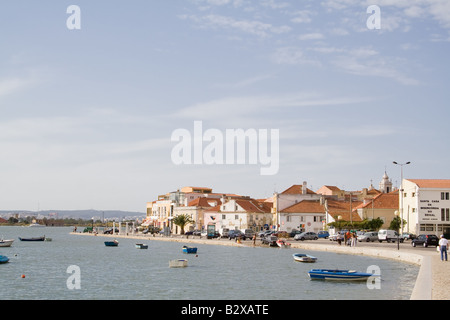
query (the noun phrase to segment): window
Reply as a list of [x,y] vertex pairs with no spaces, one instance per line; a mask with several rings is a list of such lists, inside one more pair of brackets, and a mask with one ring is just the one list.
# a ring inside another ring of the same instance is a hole
[[450,198],[450,192],[441,192],[441,200],[449,200]]
[[239,219],[239,215],[235,215],[235,220],[238,220]]
[[224,214],[222,214],[222,220],[225,220],[226,219],[226,215]]

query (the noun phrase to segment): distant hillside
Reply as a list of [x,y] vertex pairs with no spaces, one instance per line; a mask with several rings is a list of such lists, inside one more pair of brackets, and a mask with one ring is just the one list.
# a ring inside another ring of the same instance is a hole
[[[0,216],[11,214],[18,214],[21,216],[35,216],[39,215],[47,217],[86,219],[90,219],[93,217],[96,219],[102,219],[103,217],[106,219],[130,217],[142,217],[146,215],[146,213],[140,212],[125,211],[115,210],[100,210],[88,209],[86,210],[52,210],[38,211],[16,210],[0,210]],[[53,215],[57,212],[57,216]]]

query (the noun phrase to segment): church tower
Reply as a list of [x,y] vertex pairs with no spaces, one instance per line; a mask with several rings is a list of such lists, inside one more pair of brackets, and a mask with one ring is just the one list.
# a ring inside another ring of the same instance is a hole
[[388,193],[392,191],[392,182],[389,178],[386,172],[385,170],[385,172],[382,179],[379,184],[379,190],[383,193]]

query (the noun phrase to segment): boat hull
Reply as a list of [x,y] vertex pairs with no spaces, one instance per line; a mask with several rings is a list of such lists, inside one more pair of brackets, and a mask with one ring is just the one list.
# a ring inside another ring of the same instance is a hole
[[9,258],[5,256],[0,255],[0,264],[8,263],[9,262]]
[[144,244],[137,244],[134,246],[138,249],[148,249],[148,245]]
[[169,267],[172,268],[180,268],[187,267],[188,260],[184,259],[177,259],[175,260],[170,260],[169,263]]
[[112,247],[117,247],[119,243],[117,242],[119,241],[106,241],[104,242],[105,246]]
[[15,240],[0,240],[0,247],[10,247],[14,241]]
[[22,241],[43,241],[45,240],[45,236],[41,237],[31,238],[23,238],[19,237],[19,240]]
[[183,246],[183,249],[182,249],[184,253],[191,254],[196,254],[197,252],[197,247],[191,247]]
[[302,262],[313,263],[317,261],[317,258],[306,254],[293,254],[293,256],[294,260],[298,262]]
[[366,281],[370,277],[378,275],[367,273],[359,272],[352,270],[343,270],[321,269],[313,269],[308,272],[310,278],[316,280],[322,280],[345,281]]

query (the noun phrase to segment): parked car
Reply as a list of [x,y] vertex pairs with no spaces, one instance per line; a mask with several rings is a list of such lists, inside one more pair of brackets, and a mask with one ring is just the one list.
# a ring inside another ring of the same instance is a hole
[[430,245],[434,246],[438,246],[439,242],[438,236],[430,234],[427,235],[423,234],[421,235],[420,235],[416,238],[412,240],[412,246],[415,247],[418,245],[422,245],[423,247],[427,247]]
[[221,237],[226,238],[228,237],[229,229],[230,228],[223,228],[222,230]]
[[271,230],[265,230],[260,232],[259,231],[258,235],[261,239],[267,236],[268,235],[270,235],[275,232]]
[[409,233],[404,233],[400,236],[405,240],[411,240],[416,238],[417,236],[415,234]]
[[276,236],[270,235],[268,235],[263,238],[262,239],[262,243],[265,244],[269,244],[269,246],[277,246],[277,243],[276,243],[278,239]]
[[321,238],[323,238],[328,239],[330,235],[328,231],[319,231],[318,233],[318,237]]
[[295,229],[293,229],[289,234],[290,237],[296,237],[294,236],[303,232]]
[[[113,228],[110,228],[106,230],[102,233],[105,234],[113,234]],[[119,229],[117,228],[115,228],[115,233],[119,233]]]
[[294,236],[294,240],[298,241],[299,240],[316,240],[318,239],[318,235],[316,233],[312,232],[304,232],[300,234],[296,234],[298,235]]
[[246,237],[244,233],[241,232],[243,231],[237,230],[231,230],[228,232],[228,236],[229,240],[239,238],[239,236],[242,240],[246,240]]
[[255,233],[252,229],[245,229],[244,232],[244,234],[246,238],[251,238],[249,239],[253,238],[253,237]]
[[359,235],[357,238],[358,241],[361,242],[373,242],[377,240],[378,240],[378,232],[367,232],[362,235]]
[[[378,233],[378,240],[381,244],[382,241],[393,242],[397,242],[398,237],[399,239],[399,234],[395,231],[394,230],[380,229]],[[400,237],[399,241],[403,243],[404,239]]]
[[201,234],[201,230],[194,230],[192,234],[195,236],[200,236]]

